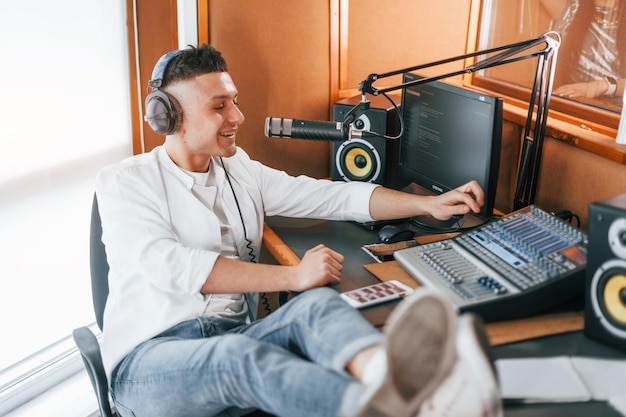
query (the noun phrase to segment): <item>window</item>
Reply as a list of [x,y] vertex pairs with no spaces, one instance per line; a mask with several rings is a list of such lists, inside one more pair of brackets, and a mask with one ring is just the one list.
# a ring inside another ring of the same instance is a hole
[[[626,57],[626,29],[625,6],[621,11],[609,1],[565,0],[513,0],[509,3],[487,0],[482,3],[481,22],[478,49],[485,49],[537,37],[549,30],[554,30],[561,35],[561,43],[558,54],[551,109],[584,119],[596,121],[610,128],[617,128],[622,105],[623,80],[626,76],[626,58],[620,61],[620,56]],[[473,84],[502,92],[514,98],[527,99],[535,68],[531,59],[516,64],[492,68],[474,76]],[[609,86],[607,79],[620,80],[616,93],[612,95],[606,94]],[[579,94],[569,97],[573,87]]]
[[3,340],[0,358],[0,388],[10,382],[3,371],[66,338],[74,328],[92,323],[94,319],[91,298],[88,251],[89,219],[95,176],[100,168],[131,154],[131,134],[129,97],[128,56],[125,21],[125,2],[121,0],[65,0],[58,2],[43,0],[4,1],[0,7],[0,36],[3,56],[1,68],[3,110],[0,114],[0,262],[0,330]]

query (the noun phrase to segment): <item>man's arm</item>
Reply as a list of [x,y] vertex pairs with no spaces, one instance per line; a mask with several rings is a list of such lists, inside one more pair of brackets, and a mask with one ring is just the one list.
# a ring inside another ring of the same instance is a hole
[[344,259],[342,255],[323,245],[319,245],[306,252],[300,263],[294,266],[287,266],[260,264],[235,260],[220,256],[215,263],[211,273],[200,291],[204,294],[251,292],[301,291],[330,284],[338,284],[341,279],[342,264]]
[[370,199],[370,215],[377,220],[386,220],[410,217],[428,214],[439,220],[446,220],[455,215],[463,215],[471,212],[478,213],[484,202],[484,193],[476,181],[471,181],[451,191],[437,196],[421,196],[381,187],[376,188],[373,192]]
[[[306,252],[300,263],[294,266],[267,265],[241,261],[219,256],[201,290],[203,294],[251,292],[300,291],[326,285],[339,283],[341,279],[342,264],[344,259],[342,255],[323,245],[318,246]],[[456,189],[438,196],[420,196],[380,187],[376,188],[371,195],[369,202],[370,215],[375,219],[394,219],[429,214],[438,219],[445,220],[454,215],[462,215],[471,212],[479,212],[485,195],[477,182],[472,181]]]
[[609,92],[611,85],[609,79],[602,79],[585,82],[574,83],[563,85],[558,87],[553,90],[553,94],[561,96],[574,98],[578,97],[595,98],[605,95],[612,96],[623,96],[626,80],[624,79],[620,79],[614,80],[615,87],[610,95]]

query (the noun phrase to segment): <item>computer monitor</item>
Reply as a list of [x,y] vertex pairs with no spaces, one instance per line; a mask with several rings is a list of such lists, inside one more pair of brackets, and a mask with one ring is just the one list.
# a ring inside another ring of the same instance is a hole
[[[487,220],[493,214],[499,167],[502,131],[502,99],[442,82],[435,81],[405,88],[402,93],[402,110],[404,126],[404,132],[400,142],[398,171],[399,175],[425,189],[428,193],[439,194],[449,191],[471,180],[476,180],[485,191],[485,202],[479,215]],[[450,226],[425,216],[411,219],[415,224],[433,227],[443,227]],[[403,75],[403,82],[421,79],[419,75],[408,73]]]

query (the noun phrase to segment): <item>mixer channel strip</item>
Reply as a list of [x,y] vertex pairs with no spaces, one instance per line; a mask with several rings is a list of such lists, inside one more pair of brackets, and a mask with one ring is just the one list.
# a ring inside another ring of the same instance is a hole
[[394,258],[413,278],[424,285],[440,291],[447,295],[458,310],[476,312],[486,321],[523,317],[537,313],[584,293],[584,284],[587,248],[587,236],[579,230],[535,206],[529,206],[454,238],[394,252]]

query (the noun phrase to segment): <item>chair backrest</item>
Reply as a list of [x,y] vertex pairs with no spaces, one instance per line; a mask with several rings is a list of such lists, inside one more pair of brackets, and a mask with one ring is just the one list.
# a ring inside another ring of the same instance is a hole
[[107,260],[104,243],[102,241],[102,228],[97,199],[97,197],[94,193],[92,205],[90,232],[90,266],[92,295],[93,305],[97,324],[102,331],[103,327],[103,314],[109,291],[108,278],[109,266]]

